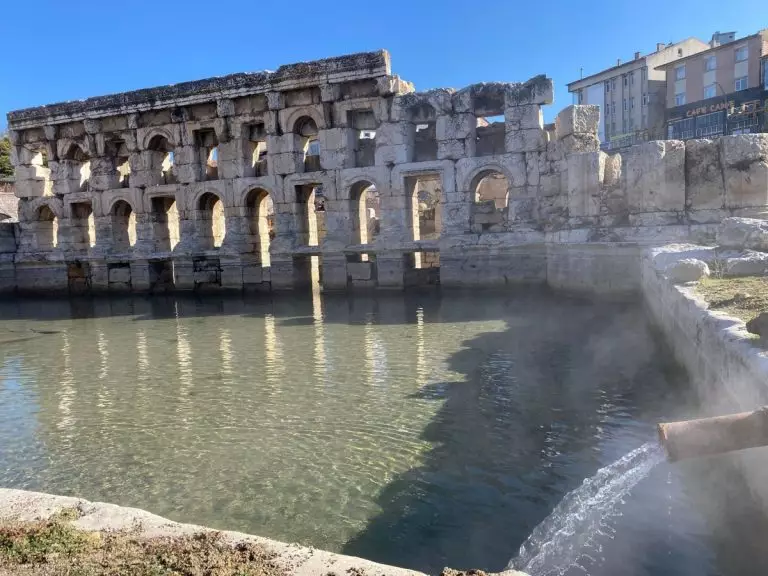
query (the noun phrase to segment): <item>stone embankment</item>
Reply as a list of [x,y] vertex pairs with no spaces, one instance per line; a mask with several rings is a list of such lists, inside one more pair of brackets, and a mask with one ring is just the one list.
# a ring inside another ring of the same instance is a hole
[[768,203],[768,135],[738,135],[709,140],[647,142],[610,155],[599,150],[597,106],[570,106],[559,113],[554,124],[544,125],[541,107],[553,103],[553,81],[541,75],[522,83],[484,83],[420,92],[391,72],[388,52],[378,51],[284,66],[273,72],[240,74],[10,112],[8,118],[19,208],[19,223],[0,233],[0,288],[51,291],[277,290],[298,288],[318,279],[325,289],[396,288],[423,284],[497,286],[517,282],[613,291],[636,290],[640,285],[640,247],[663,242],[713,242],[717,225],[725,216],[764,217]]
[[[380,564],[357,558],[292,544],[286,544],[265,538],[227,531],[216,531],[199,526],[174,522],[139,509],[118,506],[113,504],[90,502],[84,499],[17,490],[0,488],[0,520],[31,521],[51,519],[66,510],[77,509],[77,514],[70,524],[79,529],[91,532],[129,532],[134,536],[145,538],[189,536],[203,532],[217,532],[223,540],[233,545],[242,542],[255,544],[273,556],[270,560],[288,576],[347,576],[426,576],[420,572]],[[509,571],[501,573],[505,576],[525,576],[522,572]],[[459,572],[450,571],[453,575]]]

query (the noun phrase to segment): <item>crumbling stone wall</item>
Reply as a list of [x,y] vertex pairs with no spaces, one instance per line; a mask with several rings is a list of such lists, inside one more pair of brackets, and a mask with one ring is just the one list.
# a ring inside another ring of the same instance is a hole
[[[597,106],[570,106],[560,113],[554,126],[544,127],[541,106],[553,103],[552,81],[542,75],[523,83],[481,83],[462,88],[419,92],[391,72],[388,53],[381,51],[284,66],[274,72],[241,74],[11,112],[8,117],[19,208],[19,247],[15,257],[16,281],[21,289],[43,288],[148,290],[174,288],[286,289],[305,283],[312,259],[319,260],[322,285],[330,290],[355,286],[402,287],[411,278],[446,284],[486,284],[546,280],[548,246],[638,243],[706,237],[723,216],[760,214],[768,203],[768,135],[729,136],[716,141],[649,142],[611,156],[599,151]],[[77,283],[68,271],[77,263]]]

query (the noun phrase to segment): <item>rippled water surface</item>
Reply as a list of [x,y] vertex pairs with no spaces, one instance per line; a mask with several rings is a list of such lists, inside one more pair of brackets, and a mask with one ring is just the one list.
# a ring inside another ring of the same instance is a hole
[[[74,301],[6,301],[0,304],[0,484],[140,507],[177,520],[249,532],[434,572],[446,565],[501,570],[530,532],[568,492],[600,468],[652,439],[656,420],[691,416],[699,410],[690,400],[685,376],[672,362],[638,306],[527,292],[502,295],[424,295],[344,298],[155,299]],[[747,538],[757,527],[738,484],[710,461],[657,466],[626,500],[623,515],[606,528],[604,542],[591,552],[590,574],[746,574],[759,565],[761,546]]]

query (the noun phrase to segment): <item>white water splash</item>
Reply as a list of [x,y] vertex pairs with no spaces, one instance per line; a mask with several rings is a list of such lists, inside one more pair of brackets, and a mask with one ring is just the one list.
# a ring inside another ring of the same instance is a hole
[[517,556],[510,561],[508,569],[522,570],[533,576],[548,576],[561,575],[571,568],[580,567],[580,562],[585,556],[589,559],[587,550],[599,535],[610,535],[612,530],[606,521],[618,514],[616,508],[637,483],[649,474],[652,468],[665,459],[663,449],[655,442],[649,442],[610,465],[600,469],[594,476],[585,480],[582,485],[567,494],[547,518],[538,525],[520,548]]

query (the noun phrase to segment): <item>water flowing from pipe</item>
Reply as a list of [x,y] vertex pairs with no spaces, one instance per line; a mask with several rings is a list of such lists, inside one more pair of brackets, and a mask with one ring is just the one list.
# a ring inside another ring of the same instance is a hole
[[522,545],[517,556],[510,561],[508,568],[524,571],[533,576],[551,576],[564,574],[570,569],[576,567],[584,568],[580,563],[589,558],[588,551],[598,537],[611,534],[610,519],[618,514],[617,508],[627,494],[658,464],[664,460],[664,451],[657,442],[649,442],[624,456],[612,464],[601,469],[564,497],[548,517],[540,523]]

